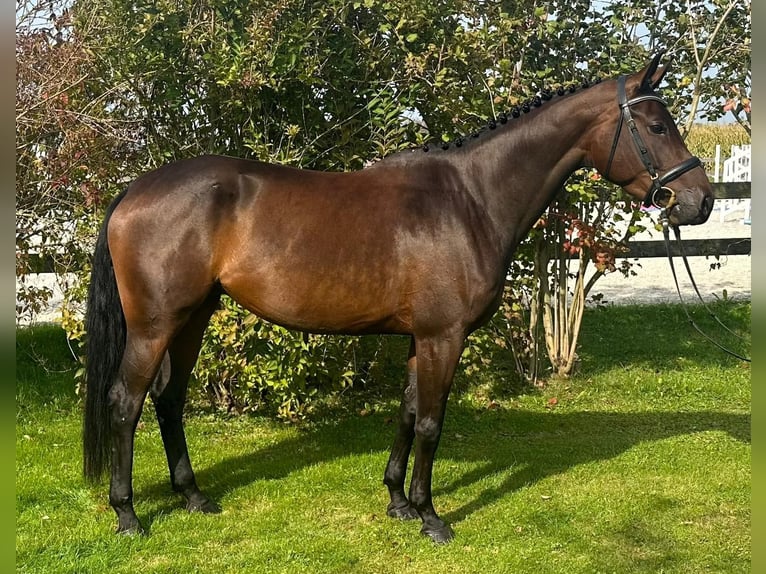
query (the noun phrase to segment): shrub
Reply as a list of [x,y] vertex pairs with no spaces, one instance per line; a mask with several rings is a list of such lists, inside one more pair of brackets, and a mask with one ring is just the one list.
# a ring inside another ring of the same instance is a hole
[[312,402],[319,394],[339,391],[353,384],[355,373],[355,351],[358,345],[358,337],[318,336],[291,331],[265,321],[241,308],[226,295],[222,299],[222,308],[213,315],[209,324],[194,374],[214,404],[229,411],[244,412],[259,410],[276,413],[280,418],[302,417],[309,411]]

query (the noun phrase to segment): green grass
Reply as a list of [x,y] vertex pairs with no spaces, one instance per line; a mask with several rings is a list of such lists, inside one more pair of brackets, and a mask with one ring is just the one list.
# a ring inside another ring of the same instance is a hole
[[[188,514],[170,489],[158,427],[148,407],[137,435],[134,483],[137,514],[151,533],[146,537],[115,536],[115,516],[107,501],[107,484],[88,488],[81,479],[80,408],[73,391],[73,364],[62,333],[52,326],[17,331],[16,518],[16,563],[18,572],[142,572],[318,572],[528,572],[532,573],[659,572],[750,572],[750,367],[716,350],[692,331],[678,306],[612,307],[588,312],[583,326],[579,375],[519,394],[487,396],[503,383],[477,388],[460,379],[452,396],[433,478],[436,509],[455,527],[457,538],[442,548],[419,535],[419,524],[388,519],[382,476],[393,434],[398,380],[385,381],[386,392],[365,392],[296,426],[254,416],[232,417],[196,411],[186,420],[189,445],[200,486],[224,507],[221,515]],[[724,321],[749,332],[750,304],[728,302],[714,308]],[[371,414],[361,417],[349,404],[389,395],[376,401]],[[699,322],[713,333],[720,333],[707,320]],[[503,377],[500,365],[487,376]]]

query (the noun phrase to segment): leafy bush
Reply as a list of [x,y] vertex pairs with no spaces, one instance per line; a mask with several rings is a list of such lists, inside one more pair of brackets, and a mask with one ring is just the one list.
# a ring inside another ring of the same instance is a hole
[[221,309],[214,313],[209,324],[194,374],[214,404],[231,411],[244,412],[259,410],[274,412],[281,418],[301,417],[307,413],[313,400],[321,393],[339,391],[353,384],[355,373],[355,351],[358,346],[358,337],[316,336],[291,331],[267,322],[244,310],[224,295]]

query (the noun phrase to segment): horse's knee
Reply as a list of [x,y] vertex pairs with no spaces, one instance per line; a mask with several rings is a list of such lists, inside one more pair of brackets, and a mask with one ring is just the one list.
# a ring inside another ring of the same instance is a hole
[[431,416],[426,416],[424,417],[420,417],[416,420],[415,427],[415,433],[419,440],[424,440],[430,442],[438,441],[441,431],[441,421]]

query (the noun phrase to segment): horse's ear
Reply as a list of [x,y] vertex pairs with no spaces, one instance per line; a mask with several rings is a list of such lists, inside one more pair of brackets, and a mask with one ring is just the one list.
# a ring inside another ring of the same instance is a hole
[[669,68],[672,57],[665,65],[658,69],[660,61],[666,50],[660,50],[653,58],[646,68],[642,71],[642,78],[639,85],[643,88],[656,89],[659,85]]
[[651,85],[653,89],[657,89],[668,70],[673,59],[672,55],[665,64],[660,68],[656,71],[651,80]]

